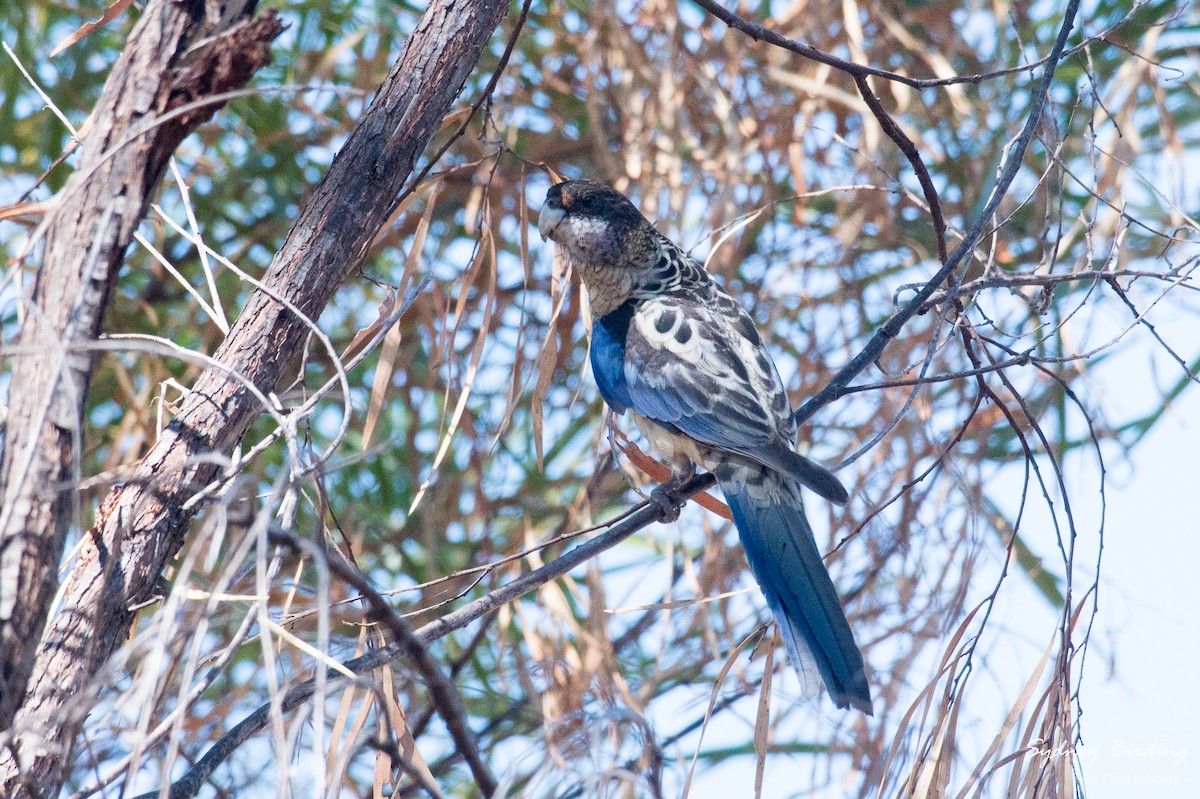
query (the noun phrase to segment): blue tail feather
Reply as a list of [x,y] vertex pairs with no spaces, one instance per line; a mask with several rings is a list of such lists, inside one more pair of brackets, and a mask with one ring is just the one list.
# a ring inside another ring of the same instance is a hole
[[807,647],[835,704],[840,708],[852,706],[871,716],[872,703],[863,661],[832,581],[826,569],[797,494],[798,490],[772,471],[736,466],[716,472],[740,535],[746,557],[781,630],[793,665],[799,670],[802,659],[801,646]]

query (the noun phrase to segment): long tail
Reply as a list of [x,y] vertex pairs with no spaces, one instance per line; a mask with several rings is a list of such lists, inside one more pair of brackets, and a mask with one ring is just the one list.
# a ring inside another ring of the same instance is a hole
[[840,708],[853,707],[871,716],[872,702],[863,661],[831,579],[823,563],[800,500],[798,488],[770,469],[738,460],[715,471],[739,532],[746,557],[782,632],[789,655],[798,672],[805,659],[801,647],[807,648],[835,704]]

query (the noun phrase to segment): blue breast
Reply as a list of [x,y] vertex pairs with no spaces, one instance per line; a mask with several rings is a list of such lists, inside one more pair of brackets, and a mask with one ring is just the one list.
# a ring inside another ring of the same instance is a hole
[[625,373],[626,340],[631,319],[636,309],[636,303],[631,299],[615,310],[597,320],[592,332],[591,351],[591,360],[594,377],[604,400],[615,412],[622,413],[631,405]]

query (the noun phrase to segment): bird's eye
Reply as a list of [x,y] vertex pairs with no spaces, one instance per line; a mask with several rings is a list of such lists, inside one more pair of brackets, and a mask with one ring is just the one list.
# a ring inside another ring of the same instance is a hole
[[592,207],[592,196],[585,194],[579,195],[573,194],[571,195],[564,195],[564,207],[575,212],[582,212]]

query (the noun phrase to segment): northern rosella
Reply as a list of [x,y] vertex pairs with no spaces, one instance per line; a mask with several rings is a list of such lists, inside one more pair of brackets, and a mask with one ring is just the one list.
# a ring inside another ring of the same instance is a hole
[[541,238],[553,240],[587,286],[593,318],[591,361],[595,380],[606,403],[618,414],[628,411],[649,442],[670,463],[672,480],[651,495],[661,501],[700,465],[715,475],[733,516],[748,562],[782,633],[789,656],[799,672],[809,653],[837,707],[873,712],[864,663],[804,513],[800,485],[840,505],[849,495],[833,473],[792,451],[796,429],[782,382],[748,312],[716,284],[703,266],[658,232],[626,197],[604,185],[579,179],[551,186],[537,221]]

